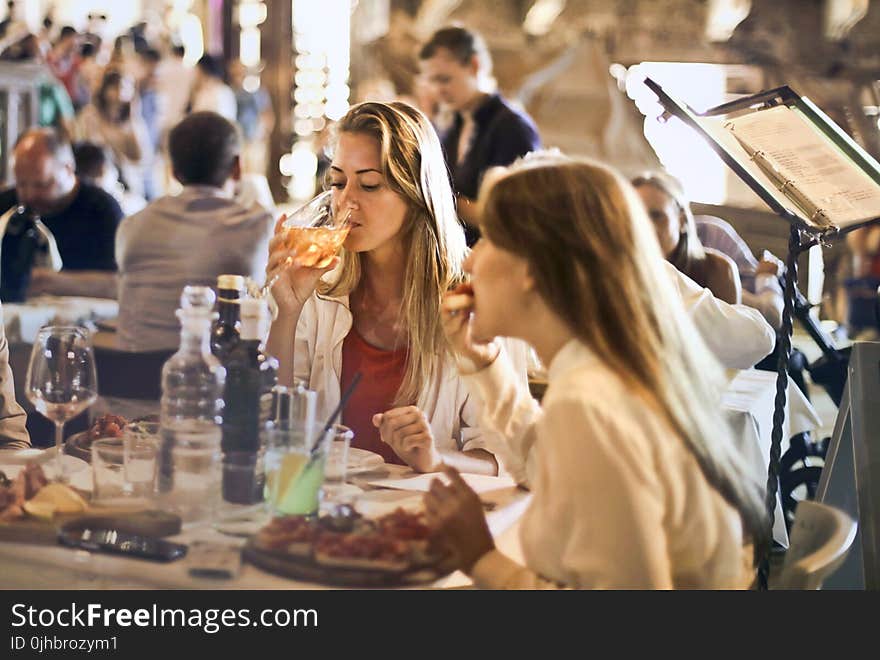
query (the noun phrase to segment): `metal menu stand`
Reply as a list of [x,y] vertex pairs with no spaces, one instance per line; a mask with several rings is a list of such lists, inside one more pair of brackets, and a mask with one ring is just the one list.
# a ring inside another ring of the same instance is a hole
[[[787,367],[791,351],[792,314],[797,284],[797,259],[802,252],[815,245],[837,239],[850,231],[880,221],[880,213],[839,226],[825,217],[823,211],[817,210],[812,217],[785,192],[790,181],[774,186],[756,161],[762,152],[750,154],[743,149],[737,149],[736,140],[728,137],[723,126],[726,121],[781,106],[795,110],[800,120],[808,123],[856,169],[862,171],[880,188],[880,165],[807,98],[802,97],[786,86],[735,100],[700,113],[673,98],[654,81],[647,77],[644,84],[654,92],[665,110],[664,117],[676,117],[701,135],[726,164],[781,218],[789,223],[790,229],[782,322],[770,456],[767,479],[766,505],[772,530],[776,499],[779,488],[779,467],[788,382]],[[769,549],[759,566],[759,587],[766,588],[769,564]],[[856,413],[851,397],[847,407],[841,406],[839,415]],[[827,461],[822,476],[824,483],[831,466]],[[875,362],[872,368],[880,374],[880,364]],[[833,452],[837,453],[837,443],[832,442]],[[880,459],[875,448],[874,463]],[[816,222],[816,214],[820,214],[822,222]],[[880,430],[875,428],[874,435],[880,437]],[[854,379],[850,365],[850,382]],[[872,527],[870,533],[872,542],[874,533]],[[839,436],[836,425],[835,439]],[[874,469],[880,474],[880,466]]]

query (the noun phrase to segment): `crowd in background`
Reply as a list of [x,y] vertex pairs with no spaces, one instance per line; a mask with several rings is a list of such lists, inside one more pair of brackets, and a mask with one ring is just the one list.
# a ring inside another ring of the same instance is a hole
[[135,26],[111,42],[94,33],[64,26],[56,30],[48,19],[43,31],[35,34],[8,20],[0,28],[0,60],[41,64],[45,69],[38,82],[39,99],[38,126],[56,128],[74,142],[78,152],[92,157],[83,167],[94,167],[94,146],[106,151],[107,172],[103,178],[94,179],[118,199],[127,215],[142,208],[144,204],[175,188],[168,164],[166,142],[168,132],[189,112],[211,110],[239,125],[244,144],[244,172],[266,175],[266,142],[276,119],[266,89],[251,87],[240,64],[228,72],[223,59],[206,53],[194,66],[185,60],[185,48],[167,39],[148,40],[145,23]]

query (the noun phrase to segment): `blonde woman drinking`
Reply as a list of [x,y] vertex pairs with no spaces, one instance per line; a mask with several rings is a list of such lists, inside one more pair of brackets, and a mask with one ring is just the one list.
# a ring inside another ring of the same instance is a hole
[[[355,446],[379,453],[389,462],[407,465],[420,472],[436,471],[445,463],[469,472],[495,474],[499,467],[491,450],[492,438],[475,427],[480,404],[457,375],[442,332],[439,313],[442,295],[463,280],[462,264],[467,252],[437,134],[421,112],[403,103],[365,103],[352,108],[341,121],[328,180],[336,207],[350,213],[351,227],[340,256],[325,269],[303,267],[291,261],[280,234],[271,243],[267,278],[282,274],[271,291],[280,309],[269,336],[268,349],[279,359],[281,383],[302,379],[319,392],[319,414],[327,418],[358,371],[365,377],[343,411],[343,422],[355,431]],[[525,355],[523,350],[519,376],[525,386]]]
[[[480,588],[734,588],[747,586],[753,579],[751,543],[763,547],[767,533],[760,486],[745,470],[720,414],[716,383],[719,369],[687,317],[668,276],[650,222],[632,187],[605,166],[549,156],[516,166],[491,181],[481,195],[483,237],[465,263],[472,284],[446,297],[443,307],[444,329],[455,351],[475,367],[467,378],[479,390],[486,405],[485,417],[529,463],[533,498],[520,526],[525,567],[495,550],[478,498],[452,469],[448,487],[435,479],[425,501],[430,523]],[[548,367],[548,387],[540,408],[513,375],[506,356],[489,338],[501,335],[528,340]]]

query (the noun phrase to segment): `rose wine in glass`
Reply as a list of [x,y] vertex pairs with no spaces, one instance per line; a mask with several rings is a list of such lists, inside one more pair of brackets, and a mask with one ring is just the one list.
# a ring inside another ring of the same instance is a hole
[[[305,267],[322,268],[327,266],[342,246],[351,228],[348,211],[339,214],[333,206],[332,191],[325,191],[320,194],[292,213],[283,223],[285,247],[293,253],[288,259],[288,265],[295,263]],[[263,287],[258,297],[265,297],[274,285],[280,275],[274,275]]]
[[25,394],[37,411],[55,424],[56,468],[55,481],[66,482],[67,476],[63,461],[63,427],[66,421],[75,417],[88,408],[97,399],[97,381],[94,357],[89,334],[85,328],[73,326],[47,326],[40,330],[33,345],[25,386]]

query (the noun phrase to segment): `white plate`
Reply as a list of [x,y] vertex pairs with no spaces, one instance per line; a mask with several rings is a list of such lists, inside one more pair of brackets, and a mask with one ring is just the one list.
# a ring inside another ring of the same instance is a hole
[[[27,463],[36,463],[41,465],[47,478],[51,480],[55,475],[55,447],[45,450],[35,448],[16,450],[0,450],[0,470],[10,479],[14,479]],[[82,459],[70,455],[62,454],[62,461],[73,486],[85,490],[92,490],[90,465]]]
[[351,447],[348,452],[347,471],[347,475],[359,474],[373,471],[378,469],[385,465],[385,462],[381,455],[375,453],[370,451]]

